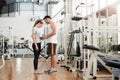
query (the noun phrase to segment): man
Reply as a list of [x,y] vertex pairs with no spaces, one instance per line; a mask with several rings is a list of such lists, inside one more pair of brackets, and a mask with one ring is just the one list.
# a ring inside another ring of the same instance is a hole
[[47,73],[52,73],[57,72],[56,67],[56,61],[55,56],[57,41],[57,27],[53,21],[52,21],[51,17],[47,15],[47,16],[44,17],[44,20],[46,24],[49,24],[48,29],[48,34],[45,36],[41,37],[42,40],[45,40],[46,39],[48,47],[47,50],[47,54],[51,56],[51,69],[47,71],[49,72]]

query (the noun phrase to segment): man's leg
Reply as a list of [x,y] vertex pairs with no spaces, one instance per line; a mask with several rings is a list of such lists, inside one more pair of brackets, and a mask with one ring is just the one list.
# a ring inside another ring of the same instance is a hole
[[48,72],[51,73],[58,71],[56,69],[56,59],[55,54],[56,48],[56,44],[51,43],[50,47],[51,49],[50,53],[51,51],[51,70]]
[[55,55],[51,55],[51,69],[56,69],[56,60]]

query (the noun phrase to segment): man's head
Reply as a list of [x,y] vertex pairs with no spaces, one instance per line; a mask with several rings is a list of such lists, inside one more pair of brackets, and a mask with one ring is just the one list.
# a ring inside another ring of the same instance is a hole
[[46,15],[43,19],[48,25],[50,23],[51,17],[47,15],[47,17]]

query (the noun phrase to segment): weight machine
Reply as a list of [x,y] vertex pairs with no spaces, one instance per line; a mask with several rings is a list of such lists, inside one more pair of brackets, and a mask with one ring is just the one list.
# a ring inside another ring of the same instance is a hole
[[2,59],[2,65],[0,65],[0,69],[4,67],[5,63],[5,59],[7,56],[7,54],[5,54],[5,40],[9,39],[2,34],[0,34],[0,56]]
[[[73,48],[73,41],[75,40],[75,36],[76,34],[80,34],[81,31],[80,28],[77,30],[75,30],[71,32],[69,32],[70,36],[68,41],[67,54],[67,63],[66,61],[67,65],[63,65],[60,67],[65,67],[67,70],[72,71],[76,71],[77,69],[77,62],[76,61],[80,59],[78,58],[82,55],[81,54],[80,50],[81,51],[80,49],[79,42],[76,43],[76,50],[74,53]],[[68,65],[69,64],[71,65]]]
[[[110,59],[110,57],[107,57],[107,55],[105,55],[105,53],[100,52],[100,49],[92,45],[84,45],[83,48],[86,49],[92,50],[90,59],[89,63],[89,67],[88,67],[86,72],[84,74],[86,75],[83,76],[84,80],[89,80],[87,79],[92,78],[96,79],[98,77],[112,77],[112,80],[116,80],[117,79],[118,80],[119,79],[120,71],[120,58],[119,60],[120,55],[114,56],[113,54]],[[97,75],[97,61],[101,63],[110,73],[111,71],[111,75]],[[111,50],[113,51],[120,51],[119,46],[120,45],[114,45],[110,47],[114,48]],[[117,58],[115,59],[114,57],[114,60],[111,59],[113,56]],[[112,70],[111,68],[112,66]],[[116,71],[117,70],[119,71]]]

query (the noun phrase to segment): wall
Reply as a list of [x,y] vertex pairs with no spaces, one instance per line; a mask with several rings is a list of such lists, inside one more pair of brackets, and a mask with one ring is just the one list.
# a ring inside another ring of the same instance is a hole
[[[34,20],[36,19],[30,20],[35,17],[37,18],[39,16],[41,18],[42,18],[48,13],[44,12],[39,12],[41,11],[37,12],[40,13],[35,15],[36,16],[31,16],[31,14],[28,14],[31,12],[27,11],[29,12],[24,11],[26,12],[21,12],[21,16],[14,17],[10,17],[8,18],[4,17],[0,18],[0,25],[1,23],[0,27],[4,27],[5,26],[10,27],[8,26],[13,27],[13,31],[12,29],[13,33],[13,36],[20,38],[19,39],[23,37],[26,39],[32,40],[31,39],[31,35],[32,27],[34,23]],[[18,14],[17,12],[16,14]]]
[[[118,44],[120,44],[120,5],[118,5],[117,9],[118,13],[117,11],[118,15]],[[119,53],[120,53],[120,52],[119,51]]]
[[[13,3],[19,0],[7,0],[7,4],[11,3],[16,5],[13,8],[12,6],[13,10],[12,12],[8,12],[1,15],[0,20],[0,28],[2,27],[2,29],[0,29],[0,33],[1,33],[1,30],[5,32],[5,33],[8,37],[11,35],[7,35],[9,34],[9,30],[4,29],[4,27],[8,28],[11,27],[12,27],[12,31],[13,35],[12,36],[17,37],[19,39],[23,37],[23,38],[31,40],[31,33],[32,27],[35,21],[35,20],[39,19],[43,19],[44,16],[47,15],[47,4],[48,0],[44,0],[44,4],[39,5],[35,3],[34,2],[34,6],[33,3],[24,3],[26,2],[18,3]],[[6,7],[5,10],[8,10]],[[37,0],[33,0],[35,1]]]

